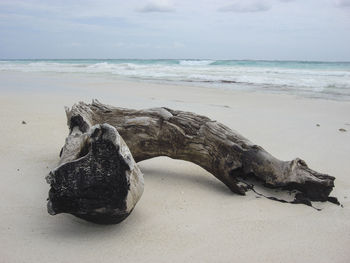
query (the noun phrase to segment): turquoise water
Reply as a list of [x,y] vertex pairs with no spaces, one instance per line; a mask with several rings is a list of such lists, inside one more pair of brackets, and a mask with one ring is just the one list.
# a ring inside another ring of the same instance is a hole
[[301,96],[341,100],[350,100],[350,62],[318,62],[296,61],[264,61],[242,60],[204,60],[188,59],[150,60],[128,59],[70,59],[63,60],[49,59],[45,60],[37,59],[30,60],[0,60],[0,71],[40,72],[94,74],[132,80],[179,84],[186,84],[223,89],[293,94]]
[[275,61],[253,60],[217,60],[181,59],[153,59],[149,60],[143,59],[22,59],[20,60],[0,60],[1,63],[12,63],[25,64],[43,62],[51,63],[92,65],[91,64],[101,63],[120,64],[129,63],[139,65],[200,65],[223,66],[229,66],[236,67],[234,66],[253,67],[275,67],[297,69],[339,69],[350,70],[350,62],[322,62],[314,61]]

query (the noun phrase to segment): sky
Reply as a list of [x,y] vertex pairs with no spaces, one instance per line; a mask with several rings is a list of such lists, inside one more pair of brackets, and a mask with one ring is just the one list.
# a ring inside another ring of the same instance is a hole
[[32,59],[55,58],[59,59],[78,58],[128,58],[151,59],[183,58],[204,59],[238,59],[283,60],[338,61],[350,61],[350,0],[203,0],[199,1],[189,0],[98,0],[93,1],[87,0],[0,0],[0,59]]

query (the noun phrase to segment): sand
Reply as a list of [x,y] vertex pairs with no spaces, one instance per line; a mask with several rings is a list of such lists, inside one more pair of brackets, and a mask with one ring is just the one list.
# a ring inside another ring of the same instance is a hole
[[[97,75],[88,77],[76,74],[22,73],[0,72],[0,165],[1,169],[0,198],[0,262],[215,262],[326,262],[350,262],[350,116],[350,103],[297,97],[284,95],[225,91],[196,87],[175,86],[125,81]],[[209,116],[236,130],[277,157],[284,160],[301,157],[314,169],[336,177],[336,187],[331,195],[337,196],[344,207],[328,203],[314,203],[322,212],[303,205],[284,204],[261,198],[250,192],[245,197],[232,194],[224,185],[200,167],[190,163],[162,157],[141,162],[140,166],[145,176],[145,192],[131,215],[119,225],[107,226],[95,225],[65,214],[50,216],[46,210],[46,200],[49,187],[43,178],[58,162],[58,154],[68,132],[63,106],[69,106],[80,100],[89,101],[93,98],[117,106],[140,108],[164,106],[191,111]],[[341,133],[340,128],[347,129]]]

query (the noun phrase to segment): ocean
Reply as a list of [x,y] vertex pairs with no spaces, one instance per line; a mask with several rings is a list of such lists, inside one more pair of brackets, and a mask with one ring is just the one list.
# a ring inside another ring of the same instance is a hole
[[162,83],[193,85],[219,89],[289,94],[306,97],[350,101],[350,62],[317,62],[295,61],[265,61],[243,60],[215,60],[179,59],[146,60],[132,59],[66,59],[62,60],[50,59],[34,59],[30,60],[0,60],[0,71],[39,72],[45,72],[61,74],[68,73],[75,73],[92,75],[97,74],[101,76],[120,78],[126,80],[146,81]]

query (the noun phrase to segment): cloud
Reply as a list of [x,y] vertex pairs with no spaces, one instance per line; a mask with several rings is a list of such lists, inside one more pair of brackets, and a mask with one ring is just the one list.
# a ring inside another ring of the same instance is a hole
[[335,6],[340,8],[345,7],[350,7],[350,0],[335,0],[334,2]]
[[80,47],[82,44],[78,42],[73,42],[68,45],[71,47]]
[[167,1],[163,0],[156,0],[158,1],[154,1],[148,2],[146,5],[136,10],[143,13],[158,12],[171,12],[175,11],[175,9],[171,3]]
[[269,10],[271,7],[271,5],[264,1],[249,1],[251,0],[240,1],[236,0],[236,1],[229,5],[221,7],[221,8],[217,9],[222,12],[236,12],[240,13],[253,12],[261,12]]
[[183,43],[175,41],[173,44],[173,48],[184,48],[185,46]]
[[158,44],[154,46],[156,49],[171,50],[177,49],[181,49],[186,47],[183,43],[176,41],[175,42],[167,44]]

